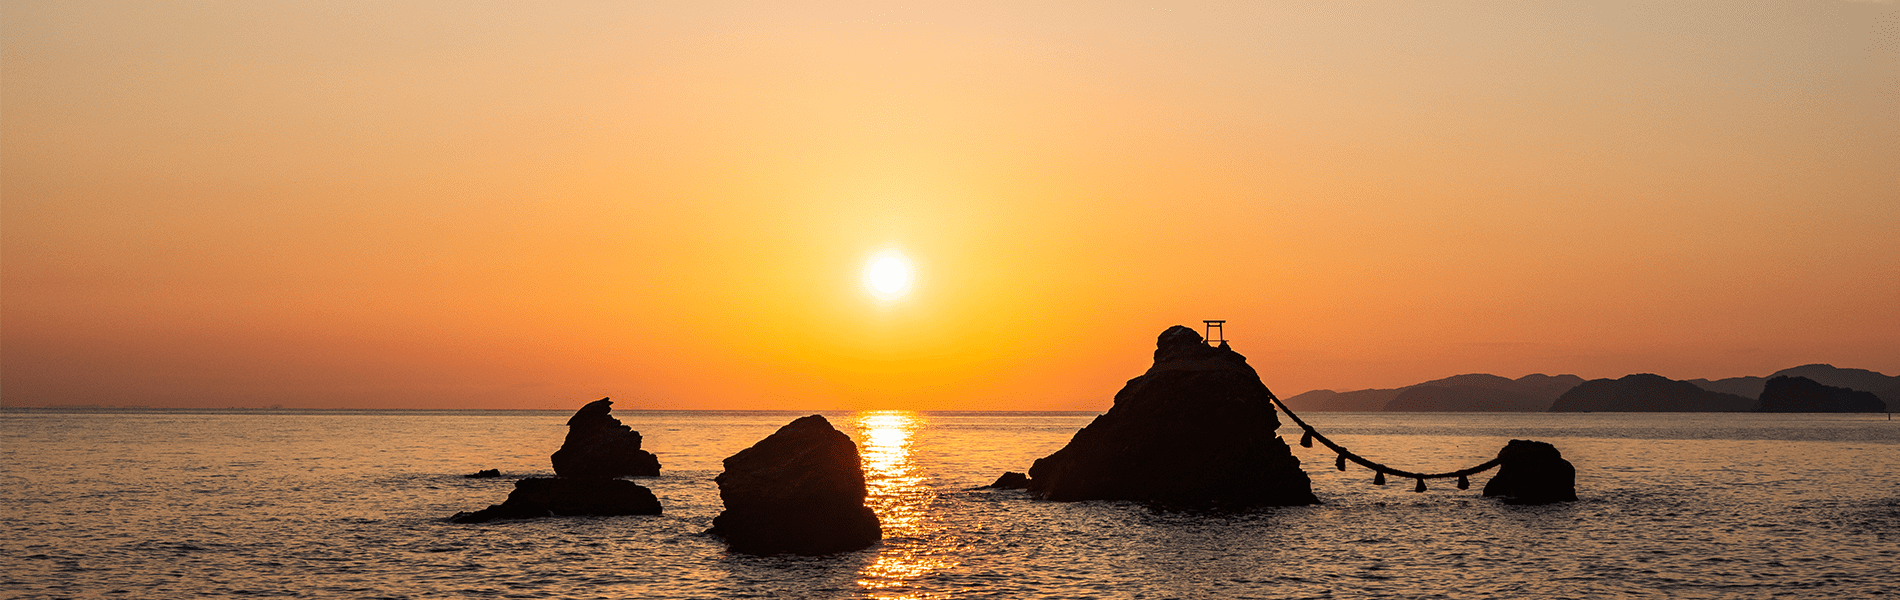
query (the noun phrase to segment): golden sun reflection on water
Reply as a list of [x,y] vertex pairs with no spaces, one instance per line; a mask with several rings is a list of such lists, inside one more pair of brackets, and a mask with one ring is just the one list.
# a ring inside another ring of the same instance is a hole
[[927,424],[924,415],[908,411],[870,411],[858,413],[856,421],[862,443],[860,450],[868,493],[867,503],[879,517],[885,538],[883,547],[876,559],[859,570],[857,584],[874,598],[889,599],[923,598],[905,590],[906,585],[935,571],[957,566],[952,549],[932,547],[932,541],[943,525],[931,512],[937,497],[914,459],[914,446],[917,435]]

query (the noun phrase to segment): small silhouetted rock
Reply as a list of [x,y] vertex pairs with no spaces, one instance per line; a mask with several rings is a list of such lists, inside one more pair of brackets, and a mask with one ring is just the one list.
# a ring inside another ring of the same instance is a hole
[[1269,390],[1243,356],[1228,348],[1209,347],[1193,329],[1176,325],[1158,336],[1153,366],[1116,393],[1113,407],[1077,433],[1063,449],[1036,461],[1028,472],[1030,494],[1054,501],[1129,500],[1168,505],[1215,508],[1317,504],[1299,460],[1276,434],[1279,423]]
[[1575,469],[1571,463],[1561,457],[1561,453],[1550,443],[1513,439],[1497,455],[1500,462],[1497,474],[1484,486],[1483,495],[1508,497],[1512,503],[1537,504],[1577,500],[1575,489]]
[[464,475],[465,478],[497,478],[501,476],[499,469],[487,469]]
[[659,515],[663,508],[650,490],[631,481],[614,479],[528,478],[516,481],[516,487],[503,504],[491,506],[479,511],[458,513],[448,519],[457,523],[479,523],[497,519],[514,519],[556,516],[586,516]]
[[567,423],[569,429],[562,447],[550,457],[557,475],[573,478],[609,478],[625,476],[657,476],[661,465],[654,455],[641,449],[642,436],[610,415],[612,402],[606,398],[584,405]]
[[1870,392],[1826,385],[1805,377],[1776,376],[1767,381],[1761,394],[1757,412],[1809,412],[1820,413],[1885,412],[1887,408],[1882,399]]
[[991,484],[985,487],[993,488],[1008,489],[1025,489],[1029,487],[1030,481],[1027,475],[1023,473],[1010,471],[1012,472],[1006,472]]
[[877,515],[863,503],[868,495],[857,448],[853,442],[821,416],[813,415],[795,420],[758,443],[724,460],[725,471],[716,478],[725,510],[714,519],[710,533],[723,537],[731,550],[742,553],[819,555],[857,550],[871,546],[883,537]]

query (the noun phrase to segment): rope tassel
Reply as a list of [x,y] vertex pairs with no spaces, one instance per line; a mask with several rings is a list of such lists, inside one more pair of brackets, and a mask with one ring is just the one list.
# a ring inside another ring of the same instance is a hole
[[1396,477],[1415,479],[1414,492],[1422,493],[1427,491],[1426,479],[1456,477],[1458,490],[1470,489],[1469,475],[1480,473],[1499,466],[1502,459],[1494,459],[1464,470],[1439,473],[1423,473],[1389,467],[1354,453],[1320,434],[1290,409],[1280,399],[1269,394],[1268,399],[1296,425],[1302,428],[1301,446],[1311,449],[1316,438],[1336,453],[1335,464],[1338,471],[1344,472],[1349,459],[1375,472],[1374,485],[1386,486],[1386,474]]

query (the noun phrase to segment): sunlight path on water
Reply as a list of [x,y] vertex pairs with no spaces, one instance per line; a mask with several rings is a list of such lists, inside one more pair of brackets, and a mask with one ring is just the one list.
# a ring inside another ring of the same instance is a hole
[[936,495],[913,456],[917,437],[928,422],[922,414],[908,411],[873,411],[858,413],[856,422],[863,445],[861,451],[868,492],[867,504],[876,512],[881,522],[885,539],[877,558],[859,571],[857,584],[872,598],[892,599],[925,597],[907,591],[905,586],[938,571],[957,567],[953,548],[934,548],[931,541],[945,539],[935,534],[944,528],[943,520],[933,514]]

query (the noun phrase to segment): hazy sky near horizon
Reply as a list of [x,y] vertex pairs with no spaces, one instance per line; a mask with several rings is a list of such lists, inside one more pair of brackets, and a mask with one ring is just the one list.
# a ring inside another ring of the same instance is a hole
[[[1169,325],[1228,319],[1228,336],[1278,394],[1399,386],[1466,372],[1729,378],[1819,361],[1900,375],[1900,20],[1895,3],[1842,1],[1444,2],[356,2],[5,2],[0,22],[0,404],[565,409],[607,395],[624,408],[1106,409],[1115,390],[1148,366],[1155,336]],[[888,302],[867,292],[860,275],[869,258],[894,249],[916,270],[909,294]]]

